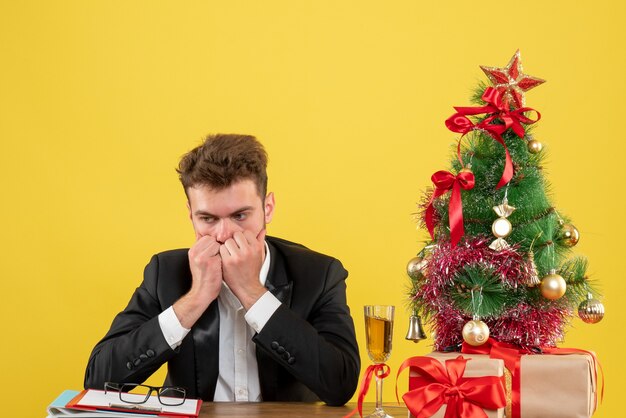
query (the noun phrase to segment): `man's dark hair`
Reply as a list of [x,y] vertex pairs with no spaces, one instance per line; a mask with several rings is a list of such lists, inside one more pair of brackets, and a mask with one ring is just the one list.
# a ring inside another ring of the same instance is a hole
[[207,136],[203,143],[186,154],[181,158],[177,171],[186,193],[189,187],[200,186],[207,186],[214,189],[224,189],[239,181],[248,179],[253,181],[256,185],[259,196],[264,200],[267,190],[267,154],[263,146],[254,136],[233,134],[217,134]]

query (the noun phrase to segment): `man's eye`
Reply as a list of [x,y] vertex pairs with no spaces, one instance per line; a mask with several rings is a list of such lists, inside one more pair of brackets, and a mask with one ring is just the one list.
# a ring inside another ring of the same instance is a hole
[[207,223],[211,223],[215,221],[215,218],[211,217],[202,217],[200,218],[203,222]]
[[242,221],[246,219],[247,215],[246,213],[238,213],[233,216],[233,218],[237,221]]

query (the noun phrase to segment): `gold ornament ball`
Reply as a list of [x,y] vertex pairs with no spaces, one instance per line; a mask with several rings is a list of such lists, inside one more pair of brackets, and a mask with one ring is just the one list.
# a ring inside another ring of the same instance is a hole
[[471,320],[465,324],[462,331],[462,335],[465,342],[470,345],[475,346],[479,346],[485,343],[488,339],[490,334],[488,326],[484,322],[480,320]]
[[578,315],[585,323],[594,324],[599,322],[603,319],[604,315],[604,306],[601,302],[593,298],[589,298],[591,299],[587,299],[580,304],[578,308]]
[[542,295],[546,298],[550,300],[556,300],[560,298],[565,294],[566,290],[566,283],[562,276],[555,273],[551,273],[543,278],[540,286]]
[[561,228],[561,239],[563,243],[570,247],[575,246],[579,242],[580,238],[580,233],[574,225],[570,224],[563,224]]
[[423,269],[427,266],[428,260],[422,257],[416,256],[409,260],[407,267],[407,273],[411,278],[416,279],[423,275]]
[[528,142],[528,148],[529,152],[535,154],[539,153],[542,149],[542,143],[538,141],[533,139]]
[[495,220],[492,224],[492,231],[493,235],[499,238],[503,238],[508,236],[512,231],[512,226],[509,220],[503,217],[502,217]]

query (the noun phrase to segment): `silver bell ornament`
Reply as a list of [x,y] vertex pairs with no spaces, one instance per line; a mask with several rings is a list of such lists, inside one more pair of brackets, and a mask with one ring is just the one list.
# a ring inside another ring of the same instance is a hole
[[415,344],[421,340],[427,339],[426,335],[423,329],[420,316],[414,311],[412,315],[410,316],[409,321],[409,325],[407,334],[405,338],[407,340],[413,341]]

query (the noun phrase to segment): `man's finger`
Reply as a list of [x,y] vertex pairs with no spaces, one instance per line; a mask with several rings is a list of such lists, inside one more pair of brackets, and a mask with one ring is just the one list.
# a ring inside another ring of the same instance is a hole
[[[215,246],[216,244],[219,245],[213,236],[206,235],[199,238],[197,242],[193,245],[192,249],[195,254],[199,254],[208,249]],[[216,248],[213,248],[213,251],[216,251]]]
[[205,252],[211,256],[216,256],[219,252],[220,244],[216,241],[212,241],[202,252],[202,253],[206,253]]
[[248,231],[240,232],[242,231],[238,231],[233,234],[233,235],[232,239],[235,241],[239,248],[243,248],[243,247],[248,245],[249,244],[249,240],[245,233]]
[[265,227],[261,229],[261,230],[257,236],[256,238],[257,242],[262,243],[264,243],[266,236],[266,234],[267,232]]
[[239,248],[238,244],[237,244],[233,238],[229,238],[224,244],[220,246],[220,253],[223,254],[222,250],[224,249],[226,251],[227,255],[232,255],[236,254]]
[[248,230],[244,230],[243,232],[243,236],[244,236],[248,245],[254,245],[256,242],[256,237],[254,233],[252,231]]

